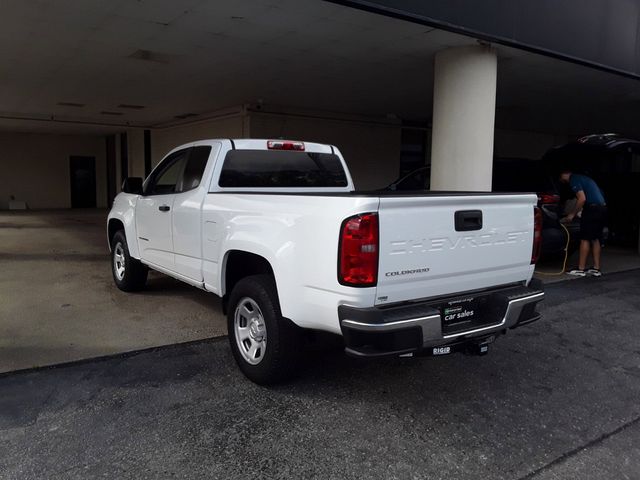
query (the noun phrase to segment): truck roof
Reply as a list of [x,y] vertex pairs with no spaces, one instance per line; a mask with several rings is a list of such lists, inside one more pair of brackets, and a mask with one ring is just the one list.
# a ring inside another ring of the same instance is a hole
[[[225,142],[230,142],[233,149],[244,150],[269,150],[269,142],[291,144],[298,144],[303,145],[303,151],[317,153],[334,153],[337,148],[331,145],[298,140],[271,138],[273,139],[251,139],[241,138],[239,139],[205,139],[182,145],[174,149],[175,150],[189,146],[202,145],[208,145],[212,143]],[[292,150],[298,150],[293,147]],[[270,148],[273,149],[280,149],[278,148]]]

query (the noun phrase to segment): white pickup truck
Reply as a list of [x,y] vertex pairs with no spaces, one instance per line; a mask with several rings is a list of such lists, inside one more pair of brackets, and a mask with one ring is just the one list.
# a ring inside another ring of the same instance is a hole
[[286,378],[295,368],[297,355],[301,352],[306,330],[319,330],[342,335],[347,353],[359,356],[445,354],[460,350],[484,353],[497,335],[541,317],[535,308],[545,295],[532,276],[540,242],[541,218],[536,208],[536,195],[445,192],[356,192],[344,160],[335,146],[280,140],[223,140],[200,141],[177,147],[163,159],[144,182],[139,178],[127,178],[108,215],[108,236],[114,281],[122,291],[143,289],[149,267],[221,297],[227,317],[230,345],[237,363],[246,376],[257,383],[271,383]]

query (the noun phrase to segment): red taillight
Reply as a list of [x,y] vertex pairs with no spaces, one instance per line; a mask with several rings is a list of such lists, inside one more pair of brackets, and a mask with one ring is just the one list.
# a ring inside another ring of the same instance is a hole
[[378,215],[374,213],[366,213],[347,218],[342,224],[340,234],[339,248],[338,279],[341,284],[350,286],[363,287],[375,286],[377,282],[379,234],[378,225]]
[[305,150],[305,146],[303,142],[292,141],[278,140],[268,140],[267,145],[268,149],[277,150],[286,150],[303,151]]
[[542,229],[543,219],[541,210],[537,207],[534,207],[534,225],[533,246],[532,251],[531,264],[535,264],[538,260],[540,256],[541,247],[542,241]]
[[549,194],[543,193],[538,196],[539,204],[542,205],[547,205],[558,204],[560,200],[560,199],[559,195],[553,194]]

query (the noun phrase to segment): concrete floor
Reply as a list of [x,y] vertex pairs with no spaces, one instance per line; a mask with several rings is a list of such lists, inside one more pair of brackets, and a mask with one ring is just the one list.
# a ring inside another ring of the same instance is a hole
[[[142,293],[128,294],[119,291],[114,285],[111,277],[105,229],[106,211],[65,211],[0,212],[0,264],[3,274],[0,278],[0,372],[54,364],[158,346],[203,339],[226,334],[226,321],[222,315],[217,297],[181,283],[163,275],[151,272],[147,289]],[[640,257],[636,253],[606,248],[603,261],[605,274],[631,268],[640,268]],[[555,271],[560,268],[557,262],[541,264],[540,270]],[[571,278],[563,276],[541,276],[547,283]]]
[[106,241],[106,211],[67,211],[0,212],[0,358],[0,372],[59,363],[157,346],[196,340],[226,334],[226,328],[217,297],[181,283],[163,275],[151,273],[147,290],[136,294],[125,294],[113,285]]
[[[611,274],[632,270],[640,269],[640,255],[637,250],[633,249],[607,245],[602,251],[601,267],[604,276]],[[567,275],[561,272],[564,258],[558,259],[543,260],[536,266],[536,278],[541,279],[544,283],[548,284],[566,280],[580,280],[580,278]],[[566,266],[568,271],[578,265],[578,252],[576,252],[568,258]]]
[[451,357],[362,361],[345,357],[341,352],[328,351],[312,356],[296,381],[273,388],[261,388],[241,377],[225,340],[208,341],[64,367],[0,376],[0,478],[67,479],[119,478],[136,480],[161,478],[210,479],[494,479],[577,480],[639,479],[640,465],[640,279],[637,271],[548,286],[542,321],[515,330],[497,340],[486,357]]

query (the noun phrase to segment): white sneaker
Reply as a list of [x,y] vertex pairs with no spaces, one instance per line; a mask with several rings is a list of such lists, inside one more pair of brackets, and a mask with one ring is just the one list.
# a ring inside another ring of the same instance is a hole
[[593,267],[590,267],[586,272],[589,276],[600,277],[602,276],[602,272],[600,270]]
[[567,272],[565,273],[568,275],[570,275],[580,277],[585,277],[586,275],[586,274],[585,270],[578,269],[574,269]]

